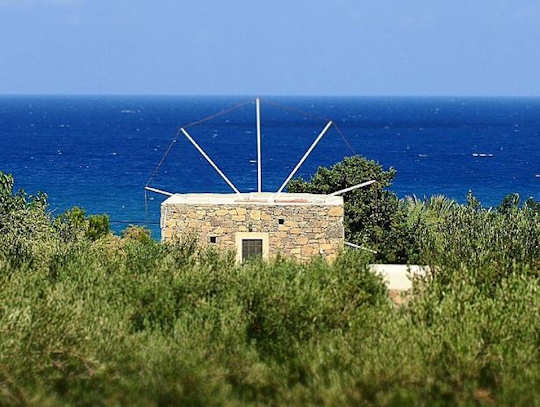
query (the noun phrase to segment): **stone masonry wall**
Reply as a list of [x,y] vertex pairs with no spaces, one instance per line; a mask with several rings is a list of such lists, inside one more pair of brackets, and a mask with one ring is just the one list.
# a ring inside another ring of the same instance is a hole
[[[343,207],[338,205],[278,205],[230,204],[216,205],[162,204],[162,238],[166,240],[185,234],[192,234],[198,237],[202,245],[214,245],[219,248],[236,252],[236,232],[259,232],[268,233],[268,257],[273,257],[279,254],[305,261],[320,253],[331,262],[343,247],[344,238],[343,217]],[[210,243],[210,237],[215,237],[216,243]],[[284,223],[280,224],[278,219],[283,219]]]

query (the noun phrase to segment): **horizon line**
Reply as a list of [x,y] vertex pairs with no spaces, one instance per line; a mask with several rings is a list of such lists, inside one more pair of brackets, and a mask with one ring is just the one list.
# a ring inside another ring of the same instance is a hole
[[288,94],[256,93],[245,94],[223,93],[202,93],[198,94],[194,93],[0,93],[0,97],[212,97],[219,98],[223,97],[250,98],[262,97],[281,98],[471,98],[494,99],[539,99],[540,95],[485,95],[479,94],[473,95],[461,94],[434,94],[430,95],[426,94],[312,94],[292,93]]

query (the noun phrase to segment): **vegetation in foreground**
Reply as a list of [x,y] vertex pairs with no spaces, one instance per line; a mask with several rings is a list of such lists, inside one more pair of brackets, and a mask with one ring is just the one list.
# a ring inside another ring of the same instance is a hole
[[[386,406],[419,405],[540,405],[540,217],[537,203],[530,201],[520,207],[518,198],[510,195],[496,210],[483,209],[471,195],[466,206],[438,197],[423,201],[412,199],[397,202],[394,210],[378,209],[368,223],[354,227],[354,206],[348,196],[347,234],[359,242],[378,249],[378,258],[413,260],[430,264],[435,272],[416,283],[415,296],[398,308],[389,301],[381,280],[366,270],[373,255],[359,251],[343,253],[332,266],[317,258],[304,266],[281,258],[269,264],[255,262],[238,266],[231,255],[202,250],[191,240],[163,244],[153,241],[143,229],[129,227],[121,237],[110,235],[106,216],[87,217],[79,208],[52,219],[44,195],[30,197],[21,192],[13,193],[13,178],[0,174],[0,405],[157,405],[367,405]],[[400,247],[392,248],[390,235],[409,236]]]

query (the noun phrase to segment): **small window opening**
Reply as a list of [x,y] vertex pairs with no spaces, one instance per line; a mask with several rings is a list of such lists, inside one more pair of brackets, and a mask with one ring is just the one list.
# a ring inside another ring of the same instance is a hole
[[285,220],[283,218],[279,218],[278,221],[279,224],[281,225],[285,223]]
[[216,243],[217,241],[217,237],[215,236],[210,236],[209,241],[210,239],[210,243]]
[[263,249],[263,243],[262,239],[242,239],[242,261],[259,257],[262,257]]

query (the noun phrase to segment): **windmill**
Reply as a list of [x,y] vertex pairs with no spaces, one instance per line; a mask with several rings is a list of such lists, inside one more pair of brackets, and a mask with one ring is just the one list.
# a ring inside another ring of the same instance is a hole
[[[292,170],[276,191],[264,192],[262,178],[261,127],[261,103],[259,97],[255,101],[257,147],[257,192],[242,193],[198,143],[189,132],[187,126],[180,127],[178,131],[145,187],[145,191],[164,195],[168,197],[161,205],[161,222],[162,240],[168,240],[187,233],[197,235],[201,243],[235,251],[239,262],[254,256],[270,257],[279,253],[302,260],[307,260],[314,255],[321,255],[332,260],[345,244],[357,247],[344,241],[343,214],[343,199],[340,195],[359,188],[366,187],[377,181],[371,180],[325,195],[320,194],[286,193],[284,189],[328,131],[334,124],[333,120],[328,121]],[[231,189],[233,193],[228,194],[200,193],[174,193],[152,187],[150,184],[179,136],[184,136]],[[213,118],[231,111],[246,104],[242,104],[208,117]],[[207,118],[193,123],[198,124],[209,119]]]

